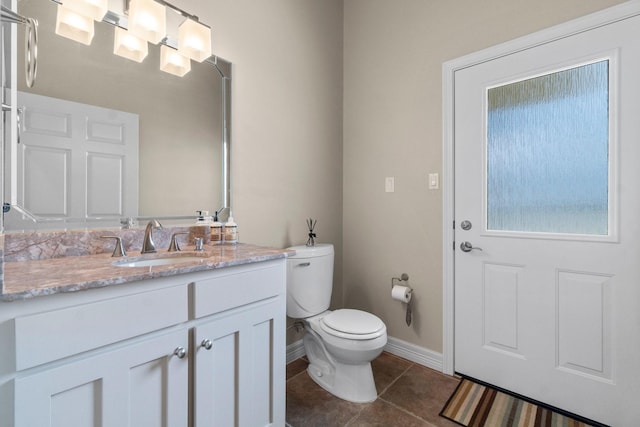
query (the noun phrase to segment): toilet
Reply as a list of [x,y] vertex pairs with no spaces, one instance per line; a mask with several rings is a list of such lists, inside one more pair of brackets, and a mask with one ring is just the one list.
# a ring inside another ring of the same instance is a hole
[[289,257],[287,261],[287,315],[292,318],[301,320],[305,327],[303,342],[305,351],[310,363],[306,371],[314,381],[330,393],[342,399],[353,402],[371,402],[378,398],[370,362],[379,356],[387,342],[387,335],[385,323],[376,316],[365,311],[350,309],[328,310],[332,292],[334,253],[333,244],[318,244],[314,246],[296,246],[288,248],[296,251],[295,255]]

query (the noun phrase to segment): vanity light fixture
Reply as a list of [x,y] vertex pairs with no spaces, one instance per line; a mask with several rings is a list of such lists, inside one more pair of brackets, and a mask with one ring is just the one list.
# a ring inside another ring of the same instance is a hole
[[[94,33],[94,20],[103,21],[115,26],[114,43],[114,54],[139,62],[143,61],[148,54],[148,42],[161,45],[161,70],[181,77],[191,70],[190,60],[202,62],[211,57],[211,28],[199,21],[198,17],[183,10],[164,0],[51,0],[58,4],[58,12],[55,33],[87,45],[91,44]],[[177,40],[175,32],[167,34],[167,13],[169,9],[179,15],[182,20],[177,29]]]
[[148,42],[137,37],[120,27],[115,27],[114,40],[114,54],[118,55],[137,62],[142,62],[148,54]]
[[81,43],[86,45],[90,45],[94,35],[94,20],[62,5],[58,5],[56,23],[55,33],[59,35]]
[[156,44],[162,41],[166,35],[166,8],[161,4],[153,0],[131,0],[129,4],[129,25],[128,29],[131,33],[140,38]]
[[188,18],[178,27],[178,50],[184,55],[198,62],[202,62],[211,56],[211,28],[193,19]]
[[162,44],[160,50],[160,69],[165,72],[181,77],[190,71],[191,67],[190,58],[186,57],[170,46]]

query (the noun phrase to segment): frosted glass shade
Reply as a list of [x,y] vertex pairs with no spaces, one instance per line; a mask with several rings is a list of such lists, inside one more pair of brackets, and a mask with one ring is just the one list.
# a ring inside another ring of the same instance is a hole
[[181,54],[176,50],[168,46],[163,44],[160,51],[161,56],[160,63],[160,69],[168,73],[181,77],[190,71],[191,67],[190,59],[187,57]]
[[114,54],[118,55],[137,62],[142,62],[148,54],[148,42],[135,36],[126,30],[119,27],[115,27],[114,40]]
[[207,26],[195,21],[191,19],[187,19],[179,26],[178,33],[178,50],[184,55],[198,62],[202,62],[211,56],[211,29]]
[[58,5],[55,33],[59,35],[81,43],[86,45],[90,45],[94,35],[94,20],[69,9],[62,5]]
[[107,12],[108,8],[108,0],[64,0],[63,4],[67,8],[79,14],[98,21],[102,20]]
[[166,35],[166,10],[164,6],[152,0],[131,0],[129,8],[129,25],[128,30],[137,37],[155,44],[159,43]]

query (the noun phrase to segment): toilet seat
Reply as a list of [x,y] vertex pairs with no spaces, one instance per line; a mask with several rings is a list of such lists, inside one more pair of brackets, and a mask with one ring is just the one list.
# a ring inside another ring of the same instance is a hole
[[333,336],[353,340],[366,340],[378,338],[385,333],[386,328],[381,319],[374,315],[365,311],[350,309],[343,309],[333,311],[320,319],[320,326],[323,331]]

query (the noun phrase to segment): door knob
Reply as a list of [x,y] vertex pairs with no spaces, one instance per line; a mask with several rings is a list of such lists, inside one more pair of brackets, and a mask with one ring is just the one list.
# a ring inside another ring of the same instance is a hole
[[466,241],[460,244],[460,249],[464,252],[470,252],[473,250],[477,250],[482,251],[482,248],[478,247],[474,247],[470,242]]
[[209,350],[212,348],[213,344],[211,340],[210,339],[206,339],[201,342],[201,347],[206,348],[204,349]]

